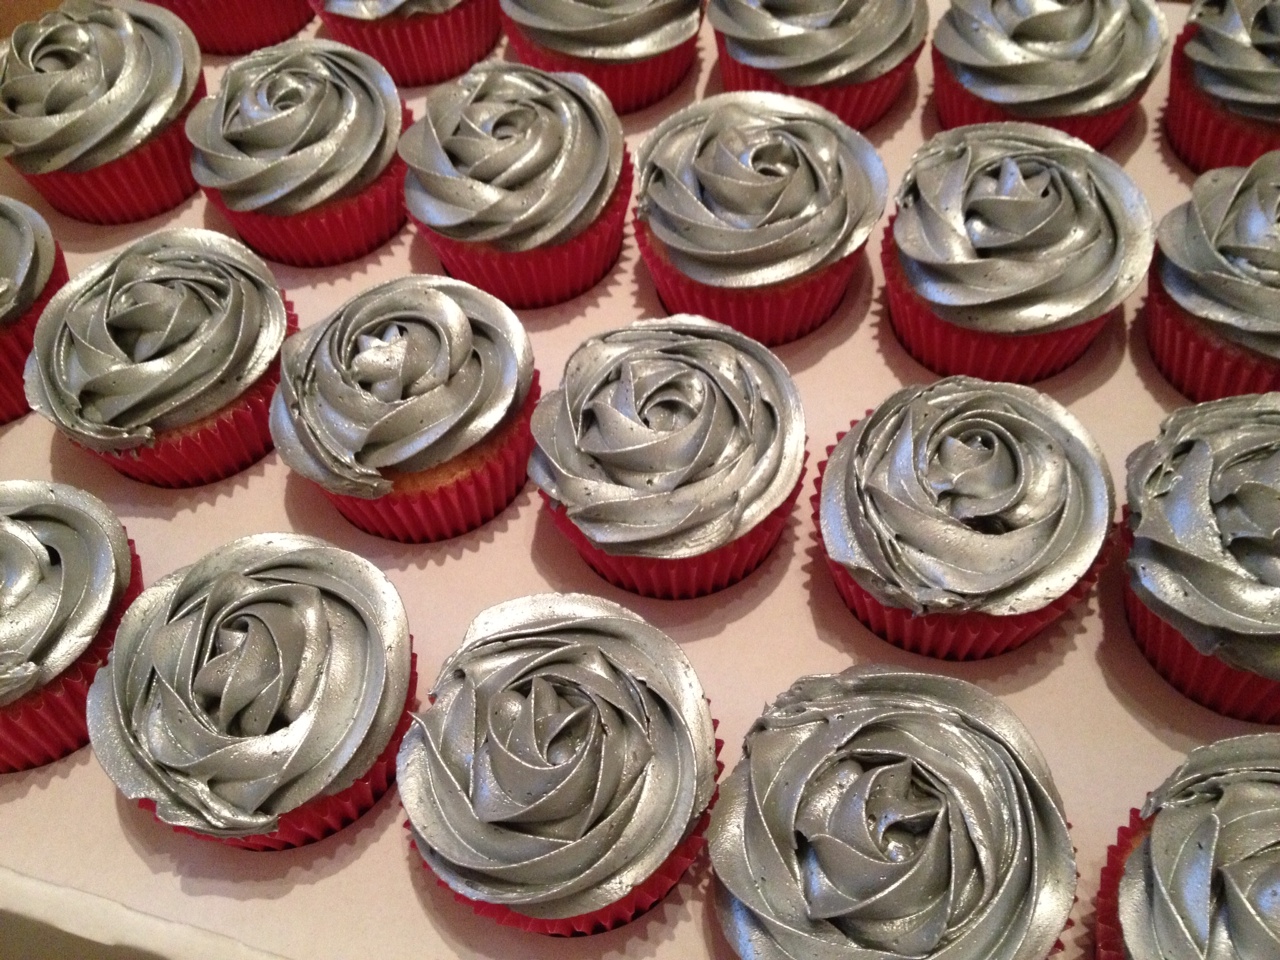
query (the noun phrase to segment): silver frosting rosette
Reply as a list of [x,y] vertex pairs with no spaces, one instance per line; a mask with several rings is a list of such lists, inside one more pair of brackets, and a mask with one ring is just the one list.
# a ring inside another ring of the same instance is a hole
[[596,597],[578,594],[542,594],[501,603],[482,612],[470,626],[459,649],[446,660],[433,690],[431,707],[415,719],[400,748],[397,779],[416,845],[429,867],[458,894],[545,921],[583,916],[615,903],[655,873],[690,834],[713,797],[716,775],[713,723],[700,685],[685,655],[671,639],[627,609]]
[[1270,0],[1194,0],[1186,21],[1198,28],[1183,50],[1193,65],[1192,74],[1195,84],[1234,113],[1275,124],[1280,123],[1280,5]]
[[502,12],[519,26],[520,30],[542,47],[580,58],[608,61],[634,61],[666,52],[695,36],[699,28],[701,13],[699,0],[626,0],[604,3],[593,0],[500,0]]
[[114,650],[90,690],[87,715],[94,752],[105,771],[128,798],[152,801],[161,821],[215,837],[234,838],[272,833],[280,817],[315,797],[336,795],[366,773],[388,746],[406,707],[411,661],[407,622],[400,598],[387,578],[368,561],[314,538],[290,534],[261,534],[236,540],[150,586],[129,609],[118,630]]
[[1076,885],[1074,857],[1060,798],[1043,756],[1018,718],[997,700],[972,684],[950,678],[854,667],[841,674],[803,677],[766,710],[747,733],[741,761],[724,783],[709,832],[712,865],[718,879],[716,909],[729,942],[744,960],[811,960],[815,958],[991,960],[1044,960],[1066,924]]
[[362,21],[372,21],[396,17],[407,17],[419,14],[438,14],[443,13],[459,5],[464,0],[324,0],[324,11]]
[[41,215],[27,205],[6,196],[0,196],[0,329],[24,316],[43,291],[53,271],[56,257],[55,242],[48,225]]

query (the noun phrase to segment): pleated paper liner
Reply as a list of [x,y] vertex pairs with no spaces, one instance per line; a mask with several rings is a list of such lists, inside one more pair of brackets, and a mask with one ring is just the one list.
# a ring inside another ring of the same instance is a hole
[[0,774],[36,768],[62,758],[89,743],[86,715],[86,701],[89,688],[98,670],[107,660],[121,617],[143,589],[143,574],[135,543],[130,538],[130,580],[123,593],[110,608],[95,638],[74,662],[47,684],[0,708]]
[[621,250],[625,217],[633,180],[633,164],[625,146],[619,182],[601,214],[578,235],[558,244],[525,251],[505,252],[488,243],[474,243],[450,239],[414,219],[421,234],[437,255],[449,275],[469,283],[497,297],[514,309],[541,307],[563,302],[584,293],[603,279],[617,260]]
[[25,395],[24,378],[25,363],[32,349],[35,327],[49,300],[68,281],[68,272],[62,248],[55,242],[54,264],[44,287],[23,316],[8,324],[0,323],[0,425],[13,421],[27,413],[30,408]]
[[224,55],[238,55],[281,42],[297,34],[313,17],[306,0],[151,0],[178,15],[191,29],[204,53]]
[[1150,832],[1152,821],[1142,819],[1139,809],[1131,809],[1128,824],[1120,827],[1117,832],[1116,843],[1108,847],[1095,902],[1095,960],[1128,960],[1119,916],[1118,890],[1128,858]]
[[[478,528],[501,512],[512,502],[526,483],[528,460],[534,444],[529,423],[541,392],[536,369],[530,392],[516,420],[450,462],[425,473],[430,474],[425,483],[419,475],[410,474],[387,495],[372,500],[320,490],[349,522],[367,533],[406,543],[432,542],[447,539]],[[432,482],[438,476],[441,482]]]

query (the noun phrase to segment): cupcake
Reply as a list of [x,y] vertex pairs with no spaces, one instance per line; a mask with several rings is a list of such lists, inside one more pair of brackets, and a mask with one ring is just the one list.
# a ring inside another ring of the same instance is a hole
[[530,342],[517,316],[499,300],[458,280],[412,275],[383,283],[356,296],[324,321],[286,340],[282,353],[282,377],[271,406],[271,433],[283,459],[289,467],[315,483],[345,517],[366,532],[411,543],[447,538],[478,527],[501,511],[523,488],[532,441],[528,424],[539,393]]
[[414,844],[426,867],[462,902],[499,923],[538,933],[567,936],[612,929],[651,907],[673,888],[700,852],[717,774],[715,726],[693,668],[674,641],[627,609],[597,597],[579,594],[544,594],[507,601],[483,611],[470,626],[459,648],[445,661],[424,712],[415,716],[397,757],[397,779]]
[[649,596],[678,599],[700,596],[737,582],[759,566],[778,540],[798,495],[806,456],[803,412],[797,388],[782,363],[765,347],[727,327],[697,316],[642,321],[586,340],[569,357],[560,388],[544,396],[533,413],[532,427],[535,444],[528,471],[541,490],[554,523],[598,574],[619,587]]
[[600,88],[582,76],[546,73],[532,67],[497,62],[481,64],[453,82],[436,87],[427,94],[424,118],[404,133],[399,153],[409,167],[404,191],[409,213],[449,274],[483,289],[515,308],[540,307],[568,300],[590,289],[608,273],[620,254],[626,206],[632,185],[632,164],[624,146],[621,125]]
[[190,170],[191,151],[183,132],[183,121],[192,104],[205,93],[196,37],[177,16],[152,4],[130,0],[66,0],[58,10],[17,27],[0,62],[0,153],[59,213],[92,223],[113,224],[143,220],[178,206],[197,189]]
[[141,566],[130,539],[114,514],[97,498],[72,486],[14,479],[0,482],[0,554],[4,559],[4,575],[0,580],[0,752],[0,774],[40,766],[71,753],[88,742],[84,704],[89,685],[111,647],[121,615],[142,589]]
[[406,616],[396,589],[371,562],[314,538],[291,534],[260,534],[232,541],[191,566],[176,571],[146,589],[121,621],[112,655],[89,691],[88,725],[96,758],[120,791],[178,830],[246,849],[265,850],[298,846],[331,834],[366,812],[394,779],[395,752],[409,720],[407,699],[415,685]]
[[312,18],[312,11],[305,0],[187,0],[154,0],[158,5],[166,8],[181,17],[194,33],[201,49],[206,53],[224,55],[239,55],[286,40],[301,30]]
[[153,232],[79,273],[50,300],[35,330],[33,348],[25,369],[26,397],[33,410],[48,418],[63,435],[129,477],[159,486],[184,487],[213,482],[246,468],[271,450],[267,408],[279,374],[277,355],[288,329],[296,329],[296,319],[266,265],[242,245],[219,233],[194,228]]
[[888,191],[887,173],[877,153],[864,138],[825,109],[798,98],[759,92],[716,95],[683,109],[660,123],[641,147],[638,157],[639,183],[635,228],[641,254],[665,307],[672,313],[694,313],[725,323],[767,345],[781,344],[807,334],[831,316],[843,297],[858,262],[856,256],[883,211]]
[[1099,446],[1075,417],[1051,398],[1028,387],[955,377],[899,390],[842,436],[820,468],[816,512],[819,541],[841,597],[858,618],[877,635],[910,651],[947,659],[966,660],[1001,654],[1026,642],[1086,595],[1098,578],[1115,506],[1110,474]]
[[317,39],[299,39],[261,50],[233,62],[226,70],[217,94],[199,101],[186,122],[186,133],[194,148],[192,171],[208,199],[229,221],[242,240],[261,255],[289,265],[315,268],[360,258],[393,237],[405,221],[402,197],[404,167],[395,154],[401,130],[411,119],[389,74],[374,58],[344,45]]
[[990,0],[953,0],[937,25],[932,46],[935,106],[943,129],[971,124],[1015,120],[1040,123],[1079,138],[1096,149],[1102,150],[1123,128],[1164,59],[1168,44],[1168,26],[1154,0],[1087,0],[1083,3],[1009,6]]
[[840,674],[802,677],[756,720],[747,734],[740,763],[725,780],[709,832],[716,912],[729,944],[741,958],[822,958],[1042,960],[1053,951],[1073,905],[1076,882],[1074,855],[1061,800],[1046,761],[1020,720],[996,698],[970,683],[945,677],[856,666]]
[[1118,164],[1068,135],[1031,123],[980,124],[938,134],[916,152],[899,190],[897,214],[886,231],[881,255],[890,321],[900,342],[917,361],[940,375],[961,374],[1029,384],[1063,370],[1081,356],[1109,321],[1121,322],[1123,301],[1145,277],[1154,245],[1152,217],[1143,193]]
[[1122,526],[1122,540],[1128,551],[1125,608],[1137,645],[1156,669],[1181,693],[1223,715],[1265,723],[1280,723],[1280,563],[1278,559],[1276,473],[1280,458],[1280,393],[1229,398],[1177,410],[1162,423],[1157,438],[1137,448],[1127,460],[1128,523]]

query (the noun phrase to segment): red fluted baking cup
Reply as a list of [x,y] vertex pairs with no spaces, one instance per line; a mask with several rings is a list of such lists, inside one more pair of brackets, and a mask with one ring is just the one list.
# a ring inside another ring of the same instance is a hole
[[4,424],[23,416],[30,409],[26,398],[24,384],[24,369],[27,358],[31,352],[35,327],[49,300],[68,281],[68,272],[62,248],[55,242],[53,267],[45,286],[23,316],[9,324],[0,324],[0,424]]
[[86,715],[86,701],[89,688],[99,668],[107,661],[121,617],[143,589],[143,573],[134,542],[130,538],[130,580],[121,596],[109,610],[95,638],[74,662],[47,684],[0,708],[0,774],[39,767],[66,756],[89,742]]
[[300,31],[313,17],[306,0],[152,0],[158,5],[168,9],[180,17],[194,33],[202,51],[209,54],[238,55],[284,41]]
[[1142,819],[1139,809],[1131,809],[1128,824],[1118,829],[1115,843],[1108,848],[1095,903],[1095,960],[1127,960],[1119,914],[1118,888],[1129,856],[1150,832],[1152,821]]

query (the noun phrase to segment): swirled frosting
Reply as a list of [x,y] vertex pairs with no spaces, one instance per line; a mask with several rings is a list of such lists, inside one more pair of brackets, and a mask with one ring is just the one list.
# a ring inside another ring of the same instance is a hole
[[1280,504],[1275,493],[1280,484],[1280,392],[1235,397],[1178,409],[1164,421],[1156,439],[1137,448],[1127,460],[1127,493],[1134,543],[1127,563],[1130,586],[1144,604],[1176,629],[1202,654],[1216,656],[1229,665],[1280,681]]
[[1127,955],[1135,960],[1269,960],[1280,954],[1280,769],[1280,735],[1271,733],[1221,740],[1192,751],[1183,765],[1148,798],[1141,815],[1153,819],[1150,832],[1128,857],[1119,888],[1119,913]]
[[1074,858],[1061,801],[1044,758],[1023,725],[1008,708],[976,686],[953,678],[854,667],[838,675],[807,676],[797,681],[750,727],[739,764],[724,782],[709,833],[712,866],[718,878],[716,908],[727,938],[741,957],[756,960],[840,958],[983,960],[1043,960],[1069,918],[1076,882]]
[[655,872],[691,831],[713,796],[716,774],[713,726],[700,684],[684,654],[670,638],[622,606],[583,594],[543,594],[505,602],[483,611],[470,626],[459,649],[446,660],[432,694],[432,706],[416,718],[399,752],[397,781],[418,850],[439,878],[470,899],[501,904],[528,916],[552,920],[593,912],[618,900]]
[[826,553],[883,604],[919,613],[978,611],[995,615],[1014,615],[1040,609],[1065,594],[1090,568],[1105,542],[1115,505],[1110,474],[1097,443],[1068,411],[1046,395],[1025,386],[953,377],[896,392],[844,436],[830,456],[822,484],[819,518]]
[[279,816],[318,796],[339,793],[365,773],[387,746],[405,707],[410,669],[410,645],[405,612],[396,590],[374,564],[316,538],[290,534],[260,534],[236,540],[150,586],[132,605],[120,625],[110,661],[97,675],[88,698],[87,717],[94,752],[105,771],[128,798],[153,800],[160,820],[220,838],[273,832]]
[[286,216],[359,193],[384,171],[394,157],[402,126],[402,109],[395,83],[384,67],[368,55],[336,42],[309,38],[293,40],[249,54],[229,65],[216,94],[195,105],[185,125],[194,150],[191,171],[201,187],[218,190],[225,205],[234,210]]
[[1105,111],[1138,95],[1162,64],[1168,44],[1168,24],[1153,0],[1047,0],[1043,3],[1023,3],[1006,0],[953,0],[935,31],[934,43],[954,77],[969,91],[1019,117],[1030,119],[1090,114]]
[[152,443],[156,433],[192,423],[224,407],[260,378],[275,358],[284,339],[287,320],[283,299],[268,266],[246,247],[220,233],[198,229],[173,229],[151,233],[76,275],[50,301],[37,326],[25,376],[28,403],[82,445],[100,451],[128,449]]
[[358,20],[372,21],[393,17],[407,17],[419,14],[436,14],[443,13],[459,5],[463,0],[325,0],[324,11]]
[[1154,246],[1153,220],[1145,197],[1120,166],[1077,139],[1040,125],[1019,123],[971,125],[938,134],[917,151],[900,187],[894,233],[899,261],[913,289],[934,313],[957,325],[986,332],[1026,333],[1068,328],[1101,316],[1122,302],[1145,277]]
[[10,38],[8,53],[0,59],[0,153],[25,174],[41,174],[59,170],[80,172],[101,166],[130,152],[177,118],[194,93],[200,74],[200,54],[194,34],[177,16],[155,5],[134,0],[64,0],[60,7],[37,21],[20,24]]
[[700,24],[701,9],[699,0],[630,0],[602,3],[597,0],[500,0],[501,10],[533,41],[543,47],[581,58],[611,61],[634,61],[666,52],[696,35]]
[[356,296],[323,322],[286,340],[282,354],[282,378],[271,407],[270,430],[283,459],[302,475],[338,493],[366,497],[382,496],[393,488],[389,474],[422,471],[451,459],[482,440],[519,413],[531,386],[534,360],[528,338],[517,316],[498,299],[462,282],[441,277],[412,276],[386,282]]
[[1198,28],[1183,50],[1193,64],[1192,77],[1197,86],[1214,97],[1232,112],[1274,124],[1280,123],[1280,9],[1267,0],[1195,0],[1186,20]]
[[701,555],[743,535],[785,502],[800,479],[804,462],[805,428],[799,393],[784,366],[767,348],[728,327],[700,317],[681,315],[642,322],[588,339],[569,357],[560,389],[544,395],[532,415],[535,444],[528,473],[546,494],[565,507],[568,517],[598,547],[612,554],[673,558]]
[[404,185],[409,214],[433,230],[451,239],[490,244],[503,251],[522,251],[563,242],[579,234],[600,215],[619,181],[623,160],[622,127],[606,96],[595,84],[580,74],[550,73],[513,63],[480,63],[456,80],[436,86],[428,93],[423,118],[408,130],[400,143],[400,154],[410,168]]
[[119,521],[101,501],[84,491],[61,484],[17,480],[0,482],[0,707],[4,707],[59,675],[92,644],[112,607],[128,587],[131,577],[131,556],[127,536]]
[[56,256],[55,242],[47,223],[40,214],[25,204],[8,197],[0,196],[0,328],[22,318],[43,291],[52,273]]
[[799,98],[758,92],[739,92],[713,96],[685,108],[660,123],[639,150],[638,214],[663,244],[671,261],[687,276],[714,287],[743,288],[783,282],[835,262],[859,248],[884,210],[888,192],[887,173],[872,145],[827,110]]

